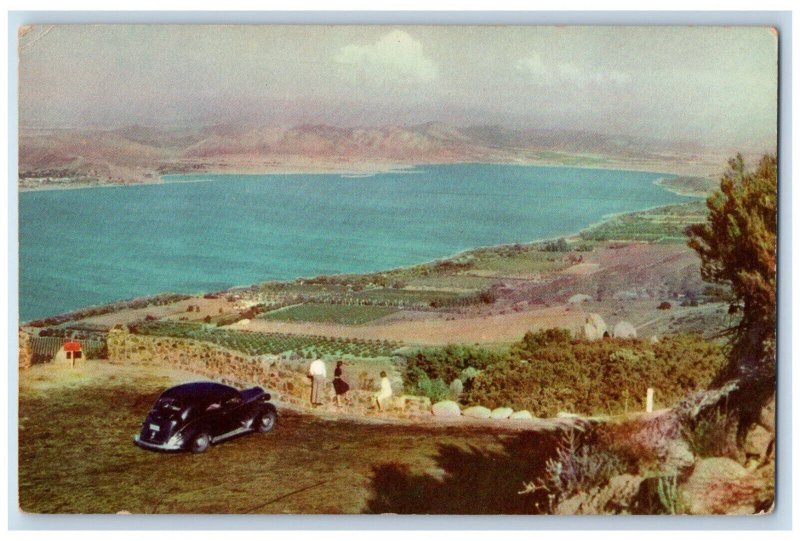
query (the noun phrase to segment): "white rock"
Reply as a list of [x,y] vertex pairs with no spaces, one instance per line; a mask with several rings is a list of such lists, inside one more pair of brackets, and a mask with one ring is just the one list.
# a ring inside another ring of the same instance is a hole
[[500,407],[491,411],[491,419],[506,419],[510,417],[513,413],[513,409],[508,407]]
[[772,442],[772,434],[765,428],[759,425],[755,425],[750,429],[745,438],[744,445],[744,452],[749,455],[754,455],[760,458],[765,458],[768,454],[769,448]]
[[607,327],[604,321],[600,315],[595,313],[592,313],[587,316],[583,329],[585,338],[590,341],[602,339],[604,334],[607,330]]
[[515,420],[532,420],[533,418],[532,414],[527,410],[520,410],[522,411],[517,411],[511,414],[510,419]]
[[462,414],[467,417],[485,419],[490,417],[492,412],[490,409],[482,406],[473,406],[463,410]]
[[578,304],[592,300],[591,296],[584,294],[576,294],[569,298],[567,302],[570,304]]
[[458,403],[450,400],[445,400],[433,404],[432,409],[433,416],[446,417],[457,417],[461,415],[461,411]]
[[625,321],[621,321],[614,326],[613,336],[617,338],[637,338],[637,332],[634,326],[629,322]]

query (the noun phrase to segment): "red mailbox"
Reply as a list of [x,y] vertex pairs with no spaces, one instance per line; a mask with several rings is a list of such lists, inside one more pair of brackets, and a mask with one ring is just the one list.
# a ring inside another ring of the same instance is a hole
[[71,366],[74,366],[74,360],[82,357],[81,348],[81,344],[77,341],[72,340],[65,342],[63,347],[67,357],[70,361]]

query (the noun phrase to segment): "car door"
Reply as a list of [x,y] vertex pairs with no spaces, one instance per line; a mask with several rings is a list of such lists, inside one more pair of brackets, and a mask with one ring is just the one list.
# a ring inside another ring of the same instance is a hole
[[224,401],[221,397],[208,401],[204,406],[202,417],[200,423],[205,431],[206,429],[212,437],[217,437],[228,432],[227,418],[224,414],[223,405]]
[[222,402],[221,415],[221,424],[224,428],[224,433],[228,433],[243,427],[243,413],[244,401],[237,392],[235,395],[228,395]]

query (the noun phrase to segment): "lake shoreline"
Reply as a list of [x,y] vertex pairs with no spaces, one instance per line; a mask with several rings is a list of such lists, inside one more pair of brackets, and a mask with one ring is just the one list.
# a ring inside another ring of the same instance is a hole
[[[679,176],[683,175],[706,176],[722,169],[709,163],[691,164],[685,169],[671,162],[657,161],[617,160],[611,157],[602,157],[607,163],[577,164],[564,163],[554,160],[521,158],[519,159],[487,161],[449,161],[414,163],[390,162],[364,162],[343,167],[337,164],[328,164],[293,166],[282,164],[273,168],[269,165],[253,166],[233,166],[199,171],[186,170],[161,173],[156,179],[146,179],[141,182],[82,182],[78,181],[64,185],[49,184],[41,186],[20,186],[18,178],[18,193],[97,188],[158,185],[170,183],[163,178],[175,176],[234,175],[250,176],[273,175],[309,175],[338,174],[343,176],[352,175],[358,178],[384,173],[392,173],[406,171],[428,166],[451,165],[496,165],[588,169],[650,173]],[[663,187],[679,195],[693,195],[688,193],[681,193],[665,186]]]
[[[674,206],[676,204],[665,204],[641,210],[611,214],[598,221],[570,234],[533,240],[522,243],[502,243],[469,248],[444,257],[432,259],[424,262],[398,266],[372,272],[356,273],[340,273],[323,275],[331,277],[354,277],[396,272],[409,269],[419,266],[430,265],[441,262],[457,261],[468,257],[475,252],[507,248],[519,245],[528,248],[534,248],[563,239],[569,242],[575,242],[580,240],[582,234],[624,216],[636,214],[664,207]],[[126,305],[133,304],[167,295],[184,295],[173,291],[161,291],[156,293],[134,297],[114,300],[110,302],[100,304],[86,305],[70,311],[52,314],[35,318],[26,321],[18,320],[18,326],[26,326],[35,321],[39,321],[51,318],[59,318],[76,315],[87,310],[104,308],[113,305],[120,305],[118,310],[124,310]],[[315,278],[322,275],[314,276],[299,276],[292,279],[282,280],[268,280],[246,284],[232,285],[226,289],[215,291],[200,291],[184,294],[191,296],[200,296],[211,293],[233,292],[264,284],[289,284]],[[691,204],[690,201],[676,205]]]
[[[478,252],[518,245],[528,247],[534,247],[563,238],[576,242],[584,232],[615,219],[621,215],[637,213],[664,206],[673,205],[677,203],[664,203],[641,209],[611,213],[603,216],[597,220],[577,229],[553,235],[544,236],[526,240],[473,245],[446,255],[412,262],[405,265],[391,265],[361,272],[328,272],[301,274],[285,278],[271,278],[241,282],[232,281],[227,285],[220,285],[220,289],[212,288],[193,291],[183,290],[181,294],[194,295],[202,295],[208,292],[215,292],[239,290],[266,283],[290,283],[310,279],[317,276],[359,276],[386,273],[438,262],[459,260]],[[173,290],[168,287],[155,292],[131,297],[125,297],[97,304],[87,304],[68,311],[52,313],[26,320],[26,322],[62,316],[95,308],[107,307],[111,305],[131,303],[156,296]],[[195,178],[191,180],[170,182],[165,183],[174,184],[215,181]],[[661,178],[649,181],[665,191],[675,192],[660,184]],[[551,166],[558,169],[569,168],[566,166]],[[97,186],[110,188],[115,186]]]

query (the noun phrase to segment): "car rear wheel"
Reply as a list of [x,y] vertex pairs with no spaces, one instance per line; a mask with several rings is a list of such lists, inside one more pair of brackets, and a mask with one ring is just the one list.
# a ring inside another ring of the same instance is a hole
[[256,423],[256,429],[261,433],[265,433],[270,431],[274,428],[276,421],[277,416],[276,412],[272,409],[267,409],[257,418]]
[[209,447],[211,443],[211,439],[208,433],[202,432],[195,436],[191,443],[190,449],[194,453],[201,453],[206,451]]

